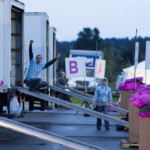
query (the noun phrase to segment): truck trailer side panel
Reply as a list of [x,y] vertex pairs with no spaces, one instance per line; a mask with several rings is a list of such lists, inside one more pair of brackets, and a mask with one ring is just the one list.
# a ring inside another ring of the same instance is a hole
[[[29,66],[30,63],[29,58],[29,44],[30,40],[32,40],[34,41],[33,46],[33,50],[34,60],[38,54],[42,55],[42,63],[46,63],[47,61],[47,55],[49,47],[48,41],[50,41],[46,38],[49,38],[48,34],[48,30],[49,22],[48,17],[46,13],[36,13],[28,12],[30,13],[25,13],[24,17],[25,21],[24,28],[24,46],[25,64],[25,72],[27,73]],[[47,79],[46,74],[46,70],[43,70],[42,73],[42,80],[46,81]]]
[[12,7],[11,16],[11,85],[15,85],[22,86],[23,84],[23,57],[22,46],[23,34],[22,29],[23,25],[22,18],[23,20],[22,11],[20,10],[15,9],[17,8]]
[[11,40],[10,36],[11,38],[11,18],[10,20],[11,16],[11,0],[2,1],[2,0],[0,1],[0,5],[1,9],[0,7],[1,15],[0,13],[2,20],[0,18],[1,25],[2,31],[1,29],[2,35],[2,40],[0,42],[1,42],[0,46],[1,44],[1,48],[0,50],[2,55],[0,56],[3,57],[1,61],[3,61],[2,64],[1,68],[2,72],[0,73],[1,75],[1,80],[2,80],[4,85],[7,85],[7,87],[10,87],[10,74],[11,64],[10,66],[11,62],[10,47]]
[[[18,42],[18,43],[22,48],[22,43],[19,43],[20,41],[16,41],[16,39],[12,37],[20,33],[15,33],[15,30],[13,30],[18,28],[22,30],[18,25],[18,24],[13,23],[17,20],[12,20],[13,13],[16,11],[18,14],[18,10],[22,10],[21,15],[23,12],[24,6],[22,3],[12,0],[4,0],[6,1],[1,0],[0,3],[0,12],[1,10],[0,17],[0,32],[2,36],[1,35],[0,46],[1,59],[0,61],[2,65],[1,64],[0,70],[1,68],[0,78],[0,82],[3,82],[3,85],[7,86],[9,89],[11,86],[12,81],[11,83],[12,78],[10,77],[12,71],[16,73],[15,68],[11,67],[12,66],[11,64],[13,63],[11,57],[16,54],[11,54],[13,46]],[[19,57],[18,56],[16,61],[20,60],[19,61],[21,62],[22,60],[23,59]],[[22,39],[22,35],[21,33],[18,37]],[[18,77],[22,80],[19,74],[19,72],[18,71]],[[22,24],[22,19],[21,17],[20,24]],[[12,84],[15,85],[20,85],[21,83],[21,80],[20,82],[20,84]],[[20,67],[22,67],[21,63],[20,65],[19,63]],[[22,51],[22,50],[20,47],[20,51]],[[16,83],[16,82],[14,79],[14,83]],[[22,31],[19,32],[22,33]],[[14,57],[13,59],[15,59]],[[17,78],[13,78],[15,79]]]
[[0,65],[1,63],[0,68],[0,82],[2,86],[4,79],[3,77],[5,76],[3,76],[4,72],[4,67],[3,69],[4,65],[3,62],[4,64],[4,53],[3,52],[4,46],[3,41],[4,43],[4,13],[5,15],[4,8],[5,8],[4,3],[2,0],[0,0],[0,36],[1,34],[0,39]]

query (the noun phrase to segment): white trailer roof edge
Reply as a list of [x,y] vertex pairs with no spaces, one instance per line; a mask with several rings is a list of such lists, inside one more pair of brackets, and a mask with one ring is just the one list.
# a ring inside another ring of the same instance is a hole
[[[96,55],[96,51],[94,50],[77,50],[71,49],[70,52],[71,55],[80,55],[78,54],[82,55],[86,55],[89,56],[87,55],[92,56],[90,55],[95,56]],[[97,51],[97,55],[100,56],[98,55],[103,55],[103,52],[101,51]]]
[[25,9],[25,7],[24,3],[20,2],[21,1],[12,0],[12,6],[16,7],[23,10]]
[[46,16],[46,17],[49,22],[49,17],[46,12],[25,12],[24,15],[27,16],[35,16],[35,15],[39,16],[43,15]]

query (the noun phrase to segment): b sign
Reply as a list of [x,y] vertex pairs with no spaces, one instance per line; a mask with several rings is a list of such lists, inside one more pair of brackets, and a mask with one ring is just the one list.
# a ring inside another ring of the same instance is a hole
[[66,76],[67,78],[78,77],[85,77],[86,73],[85,63],[86,59],[84,58],[65,58],[66,72]]
[[101,60],[97,59],[96,62],[95,75],[96,78],[104,78],[105,76],[105,69],[106,61],[105,60]]

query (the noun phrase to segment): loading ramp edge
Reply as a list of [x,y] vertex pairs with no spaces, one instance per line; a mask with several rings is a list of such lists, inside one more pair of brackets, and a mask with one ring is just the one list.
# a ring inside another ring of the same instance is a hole
[[102,150],[102,148],[99,148],[95,146],[82,142],[66,137],[50,132],[37,128],[21,123],[13,120],[8,119],[1,117],[0,118],[0,126],[4,127],[5,128],[13,130],[27,135],[33,136],[46,141],[51,142],[68,147],[72,149],[87,150]]
[[[80,94],[87,97],[92,98],[93,98],[94,95],[87,93],[85,95],[85,92],[75,89],[68,87],[58,84],[54,84],[54,86],[58,87],[57,86],[60,88],[67,89],[71,91],[72,92],[77,93],[75,94]],[[115,105],[117,106],[120,106],[120,104],[113,102],[111,103]],[[127,113],[129,112],[126,110],[124,109],[122,109],[126,112],[127,111]]]
[[86,95],[84,91],[82,91],[68,87],[58,84],[54,84],[54,86],[56,86],[57,88],[57,86],[61,88],[70,90],[72,92],[76,92],[74,93],[80,94],[84,96],[89,96],[87,97],[93,98],[93,95],[88,93],[86,93]]
[[62,106],[67,107],[71,109],[85,113],[95,117],[103,119],[109,121],[114,122],[114,123],[122,125],[128,128],[129,127],[129,123],[126,121],[119,119],[115,117],[111,116],[95,111],[91,110],[92,109],[85,108],[81,106],[68,102],[52,96],[48,95],[38,92],[32,92],[25,88],[20,87],[16,87],[19,92],[22,93],[38,98],[43,100],[55,103]]
[[[76,93],[70,92],[72,91],[67,91],[63,89],[59,88],[55,86],[48,86],[51,87],[49,88],[58,92],[60,92],[64,94],[66,94],[70,96],[75,97],[90,103],[93,103],[92,99],[88,97],[81,95],[80,95]],[[127,110],[113,106],[111,106],[110,109],[117,111],[124,114],[127,114],[129,112]]]

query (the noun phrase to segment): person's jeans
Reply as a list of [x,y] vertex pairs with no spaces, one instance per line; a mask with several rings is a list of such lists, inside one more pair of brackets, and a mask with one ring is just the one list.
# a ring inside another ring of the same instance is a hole
[[[102,114],[102,112],[107,115],[108,115],[109,106],[107,105],[103,105],[105,106],[96,106],[96,111],[101,112]],[[99,118],[97,118],[97,128],[101,128],[102,120]],[[104,122],[105,124],[105,128],[109,128],[109,122],[105,120]]]
[[44,81],[43,81],[39,78],[35,78],[37,79],[31,79],[26,82],[26,84],[29,88],[31,90],[37,89],[37,90],[48,86],[48,83]]

